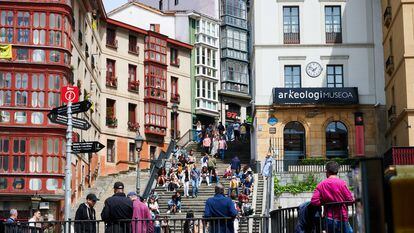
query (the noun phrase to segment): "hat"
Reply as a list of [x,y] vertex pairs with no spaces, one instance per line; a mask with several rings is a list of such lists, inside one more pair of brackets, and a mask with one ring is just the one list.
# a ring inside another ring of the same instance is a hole
[[132,191],[128,193],[127,196],[128,197],[134,196],[138,196],[136,192]]
[[124,184],[123,183],[118,181],[119,182],[115,182],[114,187],[114,189],[124,189]]
[[95,194],[91,193],[89,194],[88,194],[86,198],[87,200],[91,200],[97,202],[95,201],[99,201],[99,200]]

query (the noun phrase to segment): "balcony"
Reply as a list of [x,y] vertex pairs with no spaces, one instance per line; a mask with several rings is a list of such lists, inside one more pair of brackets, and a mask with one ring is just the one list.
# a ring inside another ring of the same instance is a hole
[[170,65],[172,66],[179,67],[180,65],[180,59],[178,58],[174,60],[171,60]]
[[134,92],[138,93],[139,91],[139,87],[140,83],[139,80],[135,80],[133,81],[129,81],[128,84],[128,91]]
[[397,106],[393,105],[388,109],[388,119],[391,125],[395,120],[396,118],[396,107]]
[[166,127],[154,125],[152,124],[145,124],[144,126],[144,130],[145,134],[150,134],[156,136],[162,136],[160,137],[166,136]]
[[387,151],[384,155],[384,164],[385,168],[386,168],[392,165],[414,165],[414,147],[393,147]]
[[300,34],[298,33],[284,33],[284,44],[300,44]]
[[342,43],[342,33],[340,32],[326,32],[326,43]]
[[114,40],[107,40],[106,42],[106,46],[110,48],[117,49],[118,47],[118,42],[115,38]]
[[128,130],[133,132],[137,132],[140,127],[139,123],[135,122],[130,122],[129,120],[128,125]]
[[176,103],[180,103],[180,95],[177,93],[171,93],[171,97],[170,102]]
[[393,56],[389,56],[385,63],[385,69],[387,74],[390,75],[394,72],[394,61]]
[[107,77],[106,80],[106,86],[109,87],[116,88],[117,86],[117,77]]
[[392,8],[389,6],[388,6],[385,11],[383,17],[384,25],[388,28],[390,26],[392,19]]
[[114,116],[108,116],[110,117],[106,117],[106,126],[108,126],[110,128],[116,128],[117,126],[117,118]]
[[128,52],[135,55],[139,55],[139,46],[129,46]]

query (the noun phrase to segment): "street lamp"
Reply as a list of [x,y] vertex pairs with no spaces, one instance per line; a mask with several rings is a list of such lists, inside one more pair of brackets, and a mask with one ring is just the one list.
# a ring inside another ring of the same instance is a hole
[[177,136],[177,129],[178,131],[177,127],[178,128],[176,123],[177,123],[178,107],[179,106],[175,103],[173,103],[171,107],[172,108],[172,112],[174,117],[174,130],[173,128],[174,132],[173,139],[176,140]]
[[137,134],[135,138],[135,148],[137,152],[137,170],[136,187],[136,191],[139,196],[140,194],[140,152],[142,149],[143,144],[144,140],[144,139],[140,134],[139,130],[137,130]]

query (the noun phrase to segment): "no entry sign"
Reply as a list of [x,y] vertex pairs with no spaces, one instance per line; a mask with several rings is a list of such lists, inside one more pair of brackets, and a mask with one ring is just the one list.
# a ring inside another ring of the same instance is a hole
[[79,91],[78,87],[74,86],[63,86],[61,89],[61,101],[65,103],[71,102],[73,103],[78,102],[79,98]]

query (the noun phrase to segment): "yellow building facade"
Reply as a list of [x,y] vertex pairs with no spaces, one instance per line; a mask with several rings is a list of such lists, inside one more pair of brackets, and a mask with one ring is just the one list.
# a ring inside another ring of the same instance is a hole
[[385,78],[386,106],[388,110],[388,120],[386,133],[386,138],[390,141],[392,146],[414,146],[414,116],[414,0],[382,0],[383,20],[383,41],[385,65]]

